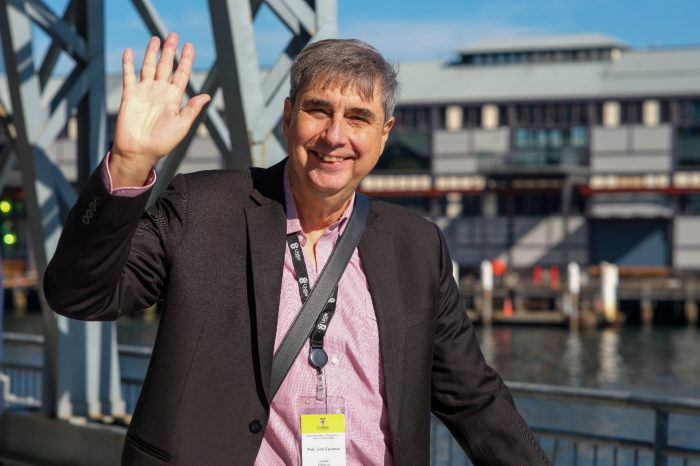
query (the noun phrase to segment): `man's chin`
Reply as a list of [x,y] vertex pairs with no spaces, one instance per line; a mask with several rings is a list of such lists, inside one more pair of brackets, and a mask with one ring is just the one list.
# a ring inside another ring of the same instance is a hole
[[347,174],[335,173],[336,174],[320,173],[317,172],[311,175],[309,180],[314,190],[325,195],[331,195],[338,194],[342,192],[346,192],[351,193],[354,189],[354,184],[352,179]]
[[354,192],[354,188],[350,185],[346,184],[341,186],[333,185],[314,185],[314,192],[320,197],[328,199],[343,199],[348,197]]

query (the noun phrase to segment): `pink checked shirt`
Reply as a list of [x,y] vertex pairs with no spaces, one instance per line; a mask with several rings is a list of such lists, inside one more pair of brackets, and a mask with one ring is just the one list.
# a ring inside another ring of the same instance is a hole
[[[324,347],[330,359],[324,370],[327,397],[343,399],[346,417],[346,435],[347,461],[349,465],[393,465],[390,449],[390,434],[387,408],[384,399],[384,382],[377,323],[367,281],[356,249],[339,282],[337,307],[324,339]],[[314,397],[316,393],[316,371],[308,362],[307,346],[300,352],[272,402],[270,415],[255,465],[262,466],[300,464],[300,408],[305,397]],[[275,351],[301,308],[301,300],[290,253],[286,247],[275,342]],[[330,226],[316,244],[317,269],[309,258],[304,258],[312,287],[326,263],[353,209],[352,201],[339,220]],[[287,233],[298,233],[303,247],[307,237],[301,229],[296,207],[289,185],[287,169],[285,168],[284,184],[287,218]],[[145,186],[113,190],[107,163],[103,163],[103,179],[108,189],[115,195],[134,196],[151,187],[155,181],[155,172],[150,176]]]

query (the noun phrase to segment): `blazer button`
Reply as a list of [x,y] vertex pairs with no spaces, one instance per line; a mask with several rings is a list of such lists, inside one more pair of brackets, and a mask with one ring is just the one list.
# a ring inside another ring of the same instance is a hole
[[256,434],[260,432],[263,428],[263,426],[262,422],[256,419],[249,423],[249,431],[254,434]]

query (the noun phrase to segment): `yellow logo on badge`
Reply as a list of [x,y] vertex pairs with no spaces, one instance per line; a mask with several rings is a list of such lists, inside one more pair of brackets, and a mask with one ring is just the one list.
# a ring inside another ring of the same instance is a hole
[[345,431],[344,420],[345,414],[313,414],[309,415],[301,415],[301,434],[324,433],[344,433]]

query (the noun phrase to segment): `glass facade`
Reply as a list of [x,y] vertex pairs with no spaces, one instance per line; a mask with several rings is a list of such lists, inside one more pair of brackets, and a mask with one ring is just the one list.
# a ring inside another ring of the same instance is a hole
[[677,211],[678,214],[687,215],[700,215],[700,194],[683,194],[678,196]]
[[512,165],[531,166],[578,166],[587,165],[588,161],[589,137],[589,128],[581,126],[567,128],[515,128],[512,133],[512,154],[511,161]]
[[700,126],[700,99],[685,99],[678,102],[679,111],[679,123],[682,125],[696,125]]
[[480,53],[463,54],[460,61],[461,64],[472,65],[504,65],[526,63],[558,63],[592,61],[603,61],[612,59],[613,48],[604,47],[602,48],[595,48],[568,50],[547,50],[514,52]]
[[677,128],[676,136],[677,148],[677,162],[679,167],[684,168],[700,168],[700,125],[693,127],[681,127]]
[[562,127],[588,125],[592,123],[589,120],[589,114],[587,110],[587,104],[583,102],[576,103],[519,104],[515,106],[515,126],[523,127],[562,126]]
[[385,149],[374,170],[386,170],[420,172],[429,171],[431,167],[432,151],[432,131],[421,131],[407,130],[403,128],[395,128],[391,132],[386,144]]
[[419,130],[428,130],[433,127],[432,120],[432,108],[424,106],[402,106],[396,108],[394,112],[395,122],[394,129]]

